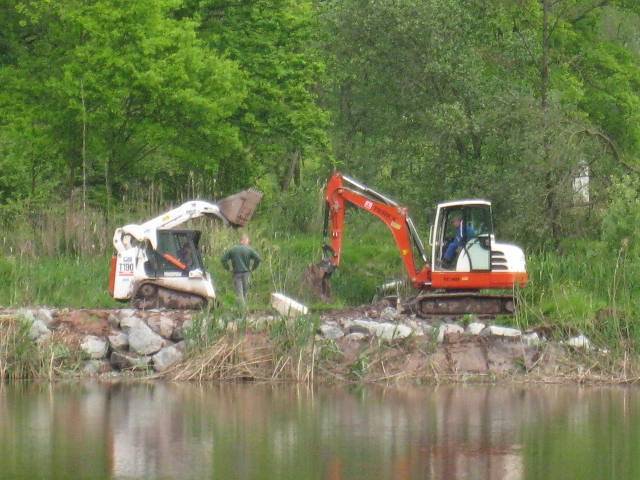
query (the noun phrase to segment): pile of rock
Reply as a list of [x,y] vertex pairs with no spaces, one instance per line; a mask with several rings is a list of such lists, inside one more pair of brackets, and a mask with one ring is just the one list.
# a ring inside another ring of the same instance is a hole
[[183,359],[185,350],[184,333],[191,323],[190,313],[164,311],[138,311],[130,309],[103,311],[98,310],[82,311],[73,311],[40,308],[36,309],[23,309],[11,313],[23,318],[30,323],[30,338],[40,344],[50,339],[54,332],[62,330],[62,337],[74,335],[78,338],[79,347],[87,357],[83,367],[84,374],[99,374],[114,370],[121,371],[150,371],[163,372]]
[[[363,315],[347,316],[338,319],[332,318],[324,319],[319,329],[319,334],[322,338],[334,340],[342,338],[349,340],[360,341],[375,338],[387,342],[412,336],[417,337],[429,336],[439,343],[454,343],[462,337],[473,337],[498,338],[520,342],[526,346],[537,346],[548,340],[533,331],[523,331],[519,329],[486,324],[476,319],[468,323],[465,328],[459,323],[446,318],[442,319],[422,319],[412,315],[402,314],[392,307],[388,307],[379,312],[374,310]],[[580,335],[563,342],[569,346],[574,348],[591,349],[591,343],[586,337]]]
[[[128,309],[116,310],[57,310],[39,308],[7,312],[11,315],[18,315],[30,322],[30,338],[39,343],[45,342],[54,335],[68,342],[70,338],[85,354],[84,373],[91,375],[115,371],[150,371],[163,372],[183,360],[185,352],[184,332],[191,324],[191,312],[152,310],[144,311]],[[317,338],[337,341],[347,350],[360,348],[357,344],[371,341],[390,342],[411,337],[436,344],[447,355],[447,362],[459,369],[474,371],[496,370],[498,353],[504,357],[521,355],[523,351],[536,350],[548,340],[536,332],[485,324],[478,318],[467,318],[465,322],[451,318],[424,319],[402,313],[392,307],[377,309],[355,309],[329,313],[323,316],[317,332]],[[270,322],[279,321],[280,317],[263,314],[245,319],[247,327],[261,332]],[[589,339],[581,335],[560,342],[559,348],[581,349],[588,350],[593,348]],[[229,322],[226,330],[233,331],[236,322]],[[301,321],[296,318],[287,321]],[[469,367],[477,364],[481,367]]]
[[145,370],[153,368],[156,372],[162,372],[183,359],[185,348],[183,331],[186,325],[177,325],[176,320],[169,315],[164,315],[160,312],[137,312],[133,310],[119,310],[110,314],[108,319],[110,327],[110,333],[105,336],[87,335],[80,345],[82,349],[91,359],[84,368],[91,373],[99,373],[107,371],[111,368],[118,370]]

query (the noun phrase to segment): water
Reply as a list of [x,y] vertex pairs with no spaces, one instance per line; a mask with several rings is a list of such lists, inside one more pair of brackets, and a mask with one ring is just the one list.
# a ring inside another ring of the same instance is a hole
[[323,388],[312,391],[302,387],[247,385],[230,386],[150,383],[112,385],[87,383],[55,386],[30,384],[0,387],[0,478],[15,479],[109,479],[380,479],[640,479],[640,390],[625,388],[450,386],[434,388]]

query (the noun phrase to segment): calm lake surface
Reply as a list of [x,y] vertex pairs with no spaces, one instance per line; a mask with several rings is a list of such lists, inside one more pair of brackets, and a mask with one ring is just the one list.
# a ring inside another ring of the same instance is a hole
[[0,478],[5,479],[157,479],[596,479],[640,479],[640,390],[633,388],[451,386],[415,388],[322,388],[313,390],[294,386],[169,384],[159,383],[108,384],[82,383],[77,384],[0,386]]

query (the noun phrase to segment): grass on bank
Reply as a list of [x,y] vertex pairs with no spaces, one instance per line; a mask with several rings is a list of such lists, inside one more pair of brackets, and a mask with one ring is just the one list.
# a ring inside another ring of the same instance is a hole
[[197,316],[191,328],[186,332],[190,353],[186,361],[162,374],[176,380],[241,380],[264,381],[293,380],[297,382],[313,383],[316,365],[325,357],[322,353],[328,342],[316,342],[315,337],[320,318],[313,314],[294,319],[279,318],[255,324],[248,330],[245,320],[246,312],[238,310],[234,311],[217,309]]
[[[582,242],[565,243],[561,253],[546,251],[527,254],[530,284],[519,293],[521,300],[517,317],[503,319],[506,323],[523,328],[548,327],[560,337],[579,332],[602,344],[626,350],[640,350],[640,258],[628,252],[625,246],[614,250],[604,242]],[[319,304],[311,297],[303,281],[304,269],[320,258],[321,232],[293,233],[257,221],[248,227],[253,245],[263,258],[262,266],[253,274],[249,308],[255,310],[268,309],[271,292],[279,291],[308,303],[316,312],[326,308],[363,304],[371,301],[379,285],[391,280],[404,278],[404,270],[392,237],[385,226],[368,218],[355,216],[347,225],[341,266],[332,278],[333,298],[331,305]],[[107,292],[110,251],[99,254],[71,254],[55,256],[39,256],[22,252],[0,256],[0,306],[43,305],[61,307],[115,307],[124,305],[110,298]],[[219,259],[223,251],[238,240],[238,232],[202,221],[194,226],[204,232],[202,243],[206,265],[212,274],[222,309],[233,313],[236,303],[230,273],[222,269]]]
[[34,342],[30,337],[31,322],[19,316],[2,315],[0,319],[0,380],[17,380],[47,378],[51,379],[65,373],[72,373],[80,368],[82,357],[81,352],[51,338],[39,343]]
[[572,242],[563,246],[563,253],[543,252],[528,256],[529,285],[519,293],[520,297],[519,313],[512,321],[521,328],[528,328],[544,326],[561,337],[583,333],[597,343],[616,349],[640,351],[640,258],[630,255],[624,246],[614,251],[604,242]]

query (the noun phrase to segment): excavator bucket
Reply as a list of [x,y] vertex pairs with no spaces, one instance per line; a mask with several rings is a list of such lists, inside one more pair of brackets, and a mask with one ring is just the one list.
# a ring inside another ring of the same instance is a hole
[[233,226],[243,227],[249,222],[262,198],[264,194],[254,189],[248,189],[227,197],[217,202],[217,205],[224,216]]
[[331,296],[330,278],[335,268],[332,264],[325,259],[321,261],[310,265],[304,272],[304,281],[310,288],[314,295],[325,301],[329,300]]

